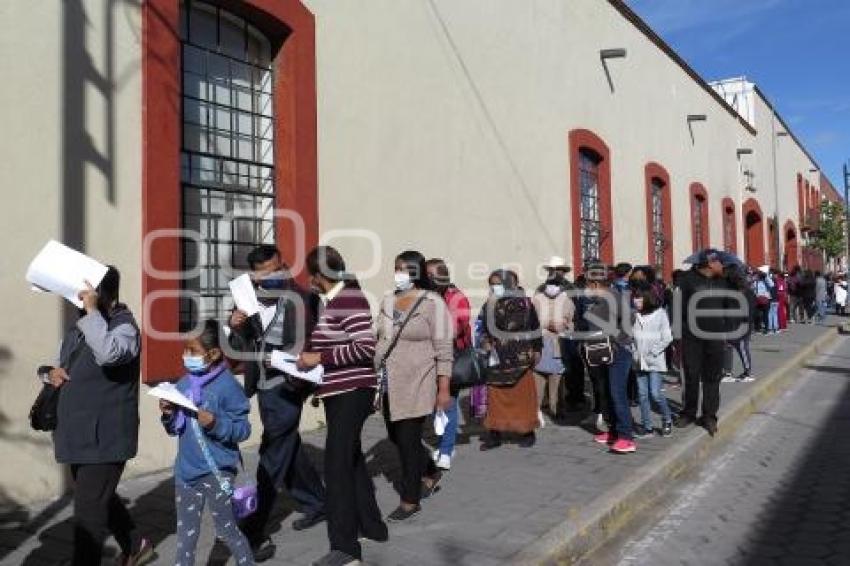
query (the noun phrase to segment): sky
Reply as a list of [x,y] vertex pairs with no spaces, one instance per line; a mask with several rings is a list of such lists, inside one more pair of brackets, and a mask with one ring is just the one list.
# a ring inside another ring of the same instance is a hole
[[745,76],[757,85],[812,155],[841,195],[844,187],[842,165],[850,160],[850,0],[626,0],[629,5],[706,80]]

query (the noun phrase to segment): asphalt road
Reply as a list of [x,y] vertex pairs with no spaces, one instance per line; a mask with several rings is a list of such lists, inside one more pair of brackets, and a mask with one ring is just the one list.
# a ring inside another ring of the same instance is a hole
[[722,453],[712,458],[695,478],[672,487],[666,503],[643,520],[638,528],[605,546],[601,551],[585,560],[585,564],[630,566],[699,565],[725,565],[766,566],[774,564],[800,566],[811,564],[850,565],[850,339],[842,337],[828,354],[819,357],[802,370],[796,383],[766,410],[753,416]]

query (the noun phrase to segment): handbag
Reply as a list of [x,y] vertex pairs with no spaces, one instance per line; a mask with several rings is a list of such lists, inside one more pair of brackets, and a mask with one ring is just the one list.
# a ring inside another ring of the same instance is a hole
[[534,366],[534,352],[530,347],[517,352],[517,365],[505,366],[500,365],[488,366],[484,369],[486,384],[490,386],[503,387],[511,387],[517,384],[522,377]]
[[583,346],[585,361],[589,367],[609,366],[613,361],[613,348],[610,337],[606,336],[602,338],[592,338],[586,341]]
[[388,388],[388,373],[386,363],[390,355],[396,346],[399,340],[403,330],[417,309],[426,298],[426,294],[422,293],[417,299],[400,325],[377,367],[378,379],[378,387],[374,404],[376,411],[381,409],[383,396],[386,392]]
[[[196,418],[188,418],[204,457],[223,493],[231,499],[231,504],[235,518],[239,520],[246,518],[257,510],[258,502],[257,485],[252,482],[239,486],[234,487],[230,480],[222,475],[212,456],[198,422]],[[244,464],[240,453],[240,465],[244,473]]]
[[450,385],[452,389],[457,390],[481,385],[485,383],[485,375],[482,368],[485,364],[481,354],[473,347],[469,347],[455,352]]
[[[48,432],[55,430],[58,424],[58,406],[61,387],[56,387],[47,381],[43,386],[36,398],[29,412],[29,420],[32,430]],[[84,348],[85,342],[83,336],[78,336],[79,340],[64,366],[70,369]],[[42,374],[48,372],[53,368],[49,366],[41,366],[37,373]]]

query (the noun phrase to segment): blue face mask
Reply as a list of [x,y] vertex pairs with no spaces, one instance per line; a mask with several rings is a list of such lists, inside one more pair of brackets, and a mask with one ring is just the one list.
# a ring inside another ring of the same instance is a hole
[[207,365],[204,361],[202,356],[187,355],[183,355],[183,363],[186,370],[191,373],[196,374],[203,373],[207,370]]
[[282,290],[285,288],[287,279],[283,271],[277,271],[267,275],[260,279],[257,283],[259,287],[265,290]]

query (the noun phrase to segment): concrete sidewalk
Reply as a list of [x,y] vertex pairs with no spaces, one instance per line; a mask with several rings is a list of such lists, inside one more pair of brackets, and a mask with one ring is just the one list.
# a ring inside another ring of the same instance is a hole
[[[826,346],[837,335],[834,326],[795,326],[779,336],[753,337],[755,384],[722,384],[721,436],[712,441],[700,428],[674,432],[673,438],[640,440],[637,454],[619,456],[592,442],[591,427],[581,414],[562,424],[549,424],[538,432],[538,444],[529,450],[510,444],[484,454],[477,449],[481,428],[471,422],[463,426],[452,470],[443,477],[442,490],[423,504],[423,512],[408,523],[391,525],[389,543],[364,543],[364,560],[370,564],[458,564],[479,566],[491,564],[538,563],[560,560],[566,562],[592,548],[631,517],[635,508],[652,502],[635,496],[644,484],[670,481],[726,436],[764,399],[774,394],[804,360]],[[0,521],[0,564],[56,564],[71,554],[70,504],[67,499],[34,508],[5,513]],[[119,491],[130,500],[130,511],[143,530],[156,544],[159,565],[171,563],[175,548],[172,477],[169,470],[123,482]],[[272,565],[307,565],[328,551],[324,524],[304,533],[291,530],[291,502],[282,496],[273,525],[280,526],[272,536],[279,549]],[[374,417],[367,424],[363,438],[382,510],[389,514],[399,501],[391,483],[398,478],[398,461],[381,420]],[[227,550],[214,544],[213,527],[206,517],[200,544],[198,564],[226,564]],[[314,459],[321,466],[324,433],[317,431],[303,435]],[[249,471],[256,468],[256,447],[244,450]],[[667,386],[667,395],[677,407],[681,390]],[[108,550],[113,557],[118,550],[112,545]]]

